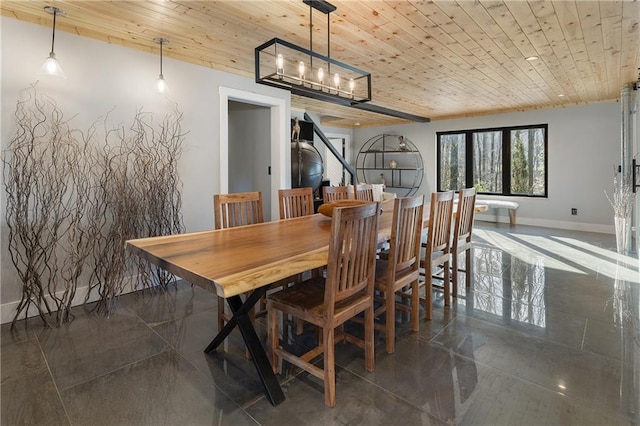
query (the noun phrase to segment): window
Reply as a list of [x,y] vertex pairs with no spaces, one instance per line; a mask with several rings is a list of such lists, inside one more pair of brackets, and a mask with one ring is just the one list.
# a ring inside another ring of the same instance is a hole
[[466,187],[475,187],[479,193],[539,197],[547,197],[547,133],[548,125],[538,125],[446,132],[437,132],[437,191],[456,190]]

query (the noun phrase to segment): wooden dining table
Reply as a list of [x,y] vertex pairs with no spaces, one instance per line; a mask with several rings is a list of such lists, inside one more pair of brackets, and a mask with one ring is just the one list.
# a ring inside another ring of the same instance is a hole
[[[189,282],[226,299],[233,316],[205,349],[206,353],[214,351],[237,325],[263,385],[267,397],[273,406],[284,401],[284,395],[249,315],[251,309],[269,289],[269,285],[297,274],[325,266],[327,262],[332,218],[319,214],[307,216],[224,229],[130,240],[126,242],[126,248],[131,252],[159,267]],[[387,241],[390,236],[393,206],[393,199],[380,204],[381,213],[379,220],[379,242]],[[428,226],[428,202],[425,206],[425,226]],[[246,293],[250,295],[244,299],[239,296]]]

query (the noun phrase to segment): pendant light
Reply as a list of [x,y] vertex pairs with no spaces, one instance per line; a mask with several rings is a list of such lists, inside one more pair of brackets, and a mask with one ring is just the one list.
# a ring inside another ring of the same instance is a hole
[[47,6],[43,9],[48,13],[53,14],[53,26],[52,41],[51,50],[48,57],[42,66],[40,70],[40,74],[48,75],[62,78],[66,80],[66,76],[56,58],[54,50],[55,37],[56,19],[57,15],[64,16],[65,14],[64,10],[51,6]]
[[163,45],[168,44],[169,40],[165,38],[154,38],[154,42],[160,45],[160,73],[158,78],[155,84],[156,91],[163,94],[168,92],[168,86],[165,81],[163,75],[163,68],[162,70],[163,62]]

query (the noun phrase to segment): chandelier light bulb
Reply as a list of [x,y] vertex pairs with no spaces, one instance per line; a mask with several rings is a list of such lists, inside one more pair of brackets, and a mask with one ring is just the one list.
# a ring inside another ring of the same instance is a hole
[[323,83],[324,77],[324,72],[323,68],[319,68],[318,71],[318,78],[319,82],[322,86]]
[[277,56],[276,63],[276,70],[278,74],[283,74],[284,62],[284,58],[282,54],[278,54]]
[[334,84],[336,89],[339,89],[340,85],[340,78],[338,73],[335,73],[334,76]]
[[298,66],[299,76],[301,80],[304,80],[305,78],[305,65],[303,61],[300,61]]

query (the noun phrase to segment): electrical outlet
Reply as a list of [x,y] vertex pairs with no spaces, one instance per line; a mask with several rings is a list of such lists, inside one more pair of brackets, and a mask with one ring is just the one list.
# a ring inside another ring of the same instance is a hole
[[571,215],[575,215],[579,214],[577,212],[577,208],[571,208]]

